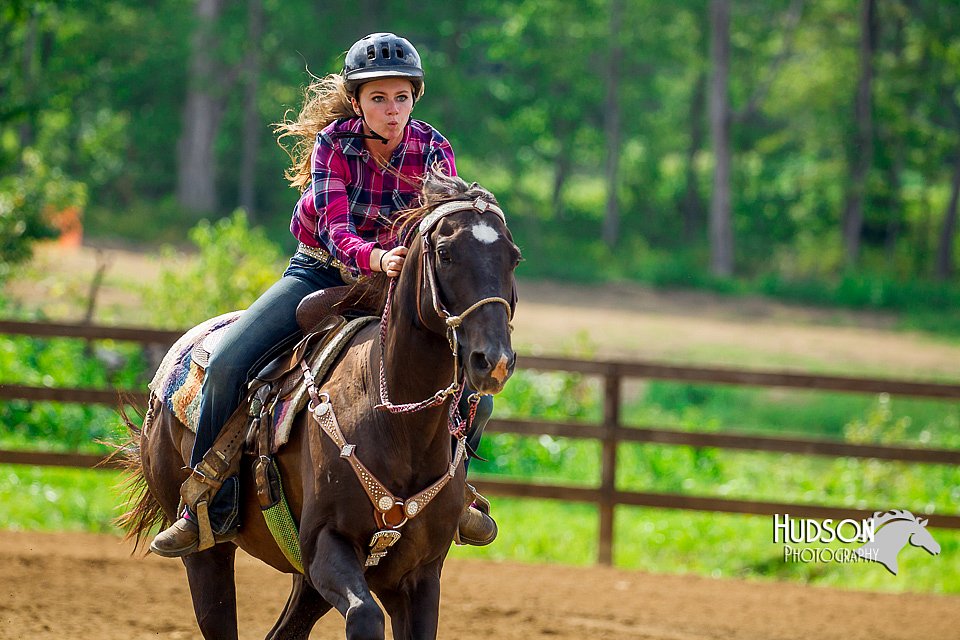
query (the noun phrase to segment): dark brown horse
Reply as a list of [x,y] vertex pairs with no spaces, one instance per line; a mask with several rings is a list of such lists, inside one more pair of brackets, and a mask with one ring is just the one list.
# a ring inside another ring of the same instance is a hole
[[[449,396],[442,404],[411,413],[393,413],[378,409],[381,367],[391,403],[412,403],[431,397],[462,375],[470,387],[481,393],[498,393],[513,370],[515,355],[511,347],[509,322],[515,293],[513,272],[521,256],[498,210],[492,195],[474,183],[430,175],[423,190],[426,204],[413,224],[408,256],[394,291],[381,354],[379,327],[376,322],[357,333],[318,388],[329,397],[346,441],[356,446],[355,455],[396,497],[409,498],[449,473],[454,448],[448,426]],[[245,458],[241,466],[241,532],[236,540],[184,557],[197,621],[205,638],[237,638],[234,559],[237,546],[278,570],[293,575],[293,588],[286,605],[268,638],[306,638],[319,618],[334,607],[345,617],[347,639],[384,638],[385,616],[371,594],[375,592],[389,614],[395,639],[437,637],[441,569],[464,505],[465,466],[460,463],[449,481],[421,511],[403,525],[401,538],[377,566],[364,567],[372,535],[378,531],[373,503],[338,447],[320,430],[312,412],[300,412],[288,444],[276,455],[290,508],[298,524],[304,574],[298,573],[280,550],[266,526],[253,490],[252,460]],[[194,437],[157,398],[152,398],[148,414],[130,452],[132,471],[141,491],[132,495],[125,525],[138,539],[162,520],[174,520]],[[447,315],[462,319],[453,342]]]

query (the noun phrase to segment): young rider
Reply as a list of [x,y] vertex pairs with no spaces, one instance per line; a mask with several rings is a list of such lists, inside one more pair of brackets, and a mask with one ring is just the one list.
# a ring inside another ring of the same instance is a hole
[[[205,371],[197,432],[190,463],[195,472],[239,402],[245,381],[281,345],[290,345],[301,336],[295,317],[296,306],[308,294],[377,272],[398,277],[408,249],[400,245],[392,225],[395,213],[416,204],[422,174],[438,163],[451,175],[456,175],[454,153],[448,141],[429,124],[410,118],[415,104],[425,91],[420,56],[408,40],[390,33],[375,33],[356,42],[347,53],[343,71],[314,81],[307,89],[303,107],[297,119],[279,124],[280,139],[294,137],[294,164],[286,176],[303,193],[294,210],[290,230],[300,243],[281,279],[269,289],[227,329]],[[234,538],[239,526],[239,488],[237,476],[226,479],[207,509],[216,542]],[[196,552],[199,542],[198,515],[185,508],[181,518],[156,537],[149,548],[160,556],[177,557]],[[459,535],[463,542],[488,545],[496,535],[496,525],[488,515],[471,506],[461,516]],[[475,449],[493,405],[488,396],[480,403],[468,443]]]

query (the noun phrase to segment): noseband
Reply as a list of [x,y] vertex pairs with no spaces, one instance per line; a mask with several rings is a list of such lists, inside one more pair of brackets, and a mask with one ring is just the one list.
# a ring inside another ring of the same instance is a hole
[[482,214],[489,212],[495,215],[506,225],[505,215],[498,206],[480,197],[472,201],[457,201],[441,204],[421,221],[418,228],[422,246],[419,258],[417,288],[417,310],[418,318],[423,326],[429,326],[422,316],[423,278],[429,288],[433,310],[446,326],[446,335],[454,360],[453,380],[448,387],[439,391],[429,398],[420,402],[398,405],[391,403],[388,396],[385,369],[385,339],[391,304],[397,278],[391,280],[380,328],[381,365],[380,370],[380,403],[376,408],[395,413],[414,412],[439,405],[449,396],[456,396],[450,407],[450,431],[455,435],[462,435],[472,421],[480,395],[476,393],[470,397],[471,411],[467,421],[461,420],[456,407],[463,390],[465,374],[460,373],[458,328],[467,316],[486,304],[497,303],[504,305],[507,311],[508,321],[513,319],[513,305],[502,297],[489,297],[478,301],[458,315],[451,314],[440,299],[431,234],[442,219],[452,214],[464,211],[475,210]]

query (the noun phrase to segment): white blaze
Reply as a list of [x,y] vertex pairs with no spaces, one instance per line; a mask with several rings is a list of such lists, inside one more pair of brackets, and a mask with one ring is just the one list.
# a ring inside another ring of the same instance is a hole
[[483,221],[472,226],[471,230],[474,237],[481,242],[485,244],[490,244],[496,242],[499,237],[499,233]]

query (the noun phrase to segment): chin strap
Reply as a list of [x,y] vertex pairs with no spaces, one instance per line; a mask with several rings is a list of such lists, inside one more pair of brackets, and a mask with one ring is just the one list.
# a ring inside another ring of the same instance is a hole
[[385,138],[371,129],[371,134],[368,134],[360,132],[349,132],[351,131],[335,132],[329,134],[331,138],[335,139],[350,138],[371,139],[380,141],[382,144],[386,145],[389,141]]

